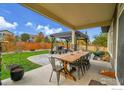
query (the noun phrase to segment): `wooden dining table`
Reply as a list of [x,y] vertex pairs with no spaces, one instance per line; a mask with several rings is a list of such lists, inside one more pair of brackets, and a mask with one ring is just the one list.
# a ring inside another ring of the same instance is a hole
[[69,65],[67,64],[73,63],[77,60],[81,58],[81,57],[86,55],[90,52],[82,51],[76,51],[68,53],[55,56],[53,57],[59,60],[61,60],[62,63],[63,61],[64,69],[66,73],[67,78],[71,79],[75,81],[76,81],[76,78],[72,75],[71,71],[69,71],[67,67]]

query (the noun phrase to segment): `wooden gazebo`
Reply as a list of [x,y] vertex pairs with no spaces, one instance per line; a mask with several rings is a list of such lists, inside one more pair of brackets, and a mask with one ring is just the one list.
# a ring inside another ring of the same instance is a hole
[[[53,45],[55,41],[55,37],[56,38],[64,39],[67,43],[67,51],[69,49],[69,45],[68,44],[70,40],[71,42],[72,36],[72,32],[70,31],[68,32],[64,32],[52,34],[49,36],[52,38],[51,47],[51,51],[53,51]],[[76,34],[76,44],[77,42],[77,40],[84,40],[86,43],[86,49],[87,51],[88,39],[89,41],[88,35],[85,34],[79,31],[76,31],[75,36]],[[76,46],[74,50],[77,50],[77,44],[76,45]]]

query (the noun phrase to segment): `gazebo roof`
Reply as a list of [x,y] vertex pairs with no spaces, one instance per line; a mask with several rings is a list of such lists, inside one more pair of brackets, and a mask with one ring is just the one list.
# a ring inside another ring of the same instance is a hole
[[[68,32],[62,32],[49,35],[52,37],[59,38],[63,39],[70,40],[71,40],[72,32],[70,31]],[[88,35],[85,34],[80,32],[81,31],[77,31],[75,32],[76,34],[77,39],[88,39]]]

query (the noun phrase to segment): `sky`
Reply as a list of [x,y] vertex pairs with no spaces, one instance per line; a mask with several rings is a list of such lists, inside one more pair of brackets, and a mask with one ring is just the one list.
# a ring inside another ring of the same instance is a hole
[[[23,33],[27,33],[35,35],[39,33],[39,32],[43,32],[45,36],[55,33],[70,31],[70,29],[66,27],[64,27],[64,26],[49,19],[43,16],[28,9],[24,7],[19,4],[14,4],[10,3],[12,4],[0,4],[0,30],[8,30],[12,32],[16,35],[21,35]],[[93,41],[94,37],[95,36],[100,34],[101,30],[101,28],[99,27],[95,27],[97,28],[93,28],[81,30],[80,31],[85,33],[87,30],[87,33],[91,41]]]

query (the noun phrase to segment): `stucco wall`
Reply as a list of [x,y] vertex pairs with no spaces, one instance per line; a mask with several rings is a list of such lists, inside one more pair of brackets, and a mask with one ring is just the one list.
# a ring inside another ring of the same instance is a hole
[[114,65],[115,67],[116,55],[116,43],[117,45],[116,41],[117,37],[116,38],[117,32],[117,9],[116,7],[115,12],[113,22],[113,49],[112,62],[111,62],[113,70],[115,70],[114,67],[115,69]]
[[118,53],[117,60],[117,76],[120,83],[120,84],[124,84],[124,11],[123,11],[119,19],[118,33],[118,51],[117,55]]

